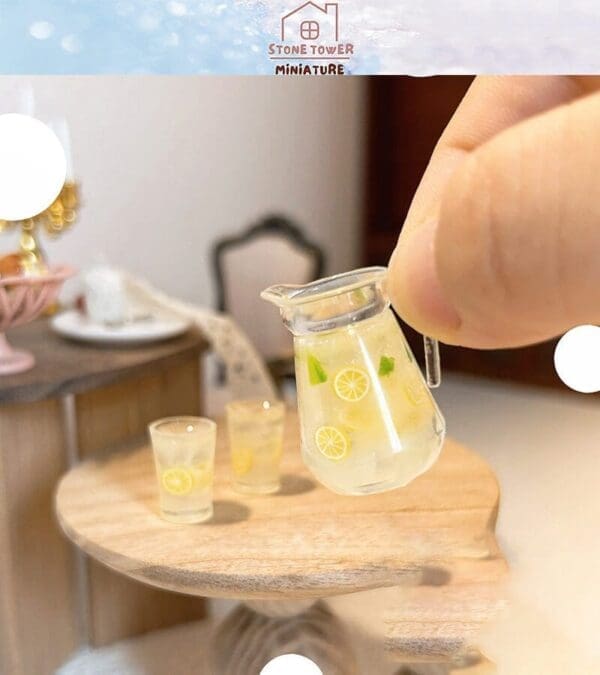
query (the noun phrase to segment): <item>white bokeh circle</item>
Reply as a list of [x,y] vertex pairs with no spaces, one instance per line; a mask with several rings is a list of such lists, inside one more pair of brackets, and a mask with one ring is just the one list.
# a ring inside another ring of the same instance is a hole
[[316,663],[307,657],[296,654],[286,654],[277,657],[268,662],[260,671],[260,675],[323,675],[322,671]]
[[30,116],[14,113],[0,114],[0,219],[14,221],[30,218],[40,213],[50,206],[60,192],[65,181],[67,165],[64,149],[55,133],[44,123]]
[[588,325],[581,325],[570,330],[559,340],[554,353],[554,363],[557,374],[566,386],[581,393],[594,393],[600,391],[600,326]]

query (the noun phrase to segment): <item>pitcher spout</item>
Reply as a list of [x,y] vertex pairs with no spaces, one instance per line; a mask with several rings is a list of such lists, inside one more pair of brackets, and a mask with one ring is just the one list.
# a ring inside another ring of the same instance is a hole
[[303,285],[279,284],[268,287],[260,293],[260,297],[265,300],[272,303],[281,308],[286,307],[293,303],[293,299],[294,293],[299,293],[305,286]]
[[385,281],[388,270],[384,267],[369,267],[340,274],[301,285],[281,284],[272,286],[261,292],[261,297],[279,307],[282,319],[287,328],[296,335],[329,330],[367,318],[385,309],[389,303],[385,289]]

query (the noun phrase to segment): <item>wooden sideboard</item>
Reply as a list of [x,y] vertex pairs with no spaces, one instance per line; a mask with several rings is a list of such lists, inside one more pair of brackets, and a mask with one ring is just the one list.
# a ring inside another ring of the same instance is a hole
[[32,350],[38,362],[30,372],[0,377],[0,673],[14,675],[45,675],[53,672],[80,644],[98,645],[204,615],[203,601],[151,588],[117,575],[75,551],[59,530],[53,508],[53,494],[60,476],[81,460],[143,438],[150,420],[177,414],[198,414],[201,408],[200,357],[207,345],[198,333],[191,331],[174,340],[133,348],[104,348],[67,341],[55,335],[43,319],[9,332],[11,343]]

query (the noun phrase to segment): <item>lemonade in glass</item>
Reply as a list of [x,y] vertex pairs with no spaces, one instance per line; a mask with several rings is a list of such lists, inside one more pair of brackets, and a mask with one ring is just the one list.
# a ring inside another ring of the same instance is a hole
[[198,523],[211,519],[213,512],[212,491],[215,447],[216,441],[216,425],[212,420],[196,417],[173,417],[156,421],[149,425],[149,431],[152,443],[159,490],[160,509],[164,519],[177,523]]
[[230,453],[234,487],[240,492],[254,494],[265,494],[276,492],[280,486],[280,468],[282,451],[285,408],[283,402],[258,399],[250,400],[233,401],[226,406],[227,423],[230,445]]
[[321,482],[336,493],[357,495],[375,493],[405,485],[429,468],[439,455],[445,431],[444,422],[392,312],[385,288],[386,268],[366,268],[315,282],[304,286],[275,286],[264,292],[263,297],[279,305],[284,322],[294,334],[296,368],[303,460]]

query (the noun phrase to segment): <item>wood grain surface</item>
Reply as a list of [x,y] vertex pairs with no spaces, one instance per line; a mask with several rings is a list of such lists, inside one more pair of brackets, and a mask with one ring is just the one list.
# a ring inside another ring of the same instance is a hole
[[[201,381],[197,354],[189,353],[177,362],[146,369],[142,375],[126,378],[102,388],[90,390],[75,397],[77,424],[77,442],[80,459],[87,458],[103,452],[108,452],[116,446],[130,442],[132,438],[145,438],[148,423],[158,418],[175,415],[197,415],[201,413]],[[203,617],[205,613],[202,599],[172,593],[135,582],[120,574],[116,574],[92,559],[87,559],[88,566],[89,616],[89,641],[95,646],[106,645],[120,639],[177,623]]]
[[507,570],[505,560],[500,557],[491,557],[474,565],[456,566],[453,575],[441,585],[429,585],[425,583],[411,587],[395,588],[388,595],[385,621],[386,649],[393,658],[401,662],[457,662],[464,658],[465,664],[481,666],[479,661],[471,658],[477,648],[479,636],[483,628],[496,616],[503,606],[503,588]]
[[400,584],[421,572],[432,576],[443,574],[466,561],[474,563],[498,554],[493,534],[499,495],[496,479],[484,461],[471,451],[448,440],[435,467],[405,488],[364,498],[334,495],[310,477],[300,458],[297,414],[288,412],[283,467],[283,488],[279,494],[257,497],[238,495],[230,486],[227,445],[222,423],[219,427],[215,484],[215,516],[209,523],[191,526],[169,524],[159,517],[157,491],[150,449],[145,446],[100,460],[88,460],[63,477],[55,497],[58,516],[64,531],[77,545],[105,565],[148,584],[189,594],[238,598],[295,598],[324,597],[363,589]]
[[37,401],[72,393],[79,393],[106,385],[127,376],[135,375],[158,363],[176,362],[192,353],[199,353],[207,347],[207,343],[194,329],[181,336],[162,342],[131,347],[100,346],[68,340],[55,334],[51,329],[47,319],[41,319],[9,331],[7,335],[13,347],[32,351],[37,359],[33,369],[23,373],[1,376],[0,381],[0,403],[25,402]]
[[467,660],[466,664],[460,664],[450,668],[449,675],[498,675],[498,670],[495,664],[489,660],[484,655],[475,652],[473,655],[471,660]]
[[72,546],[61,535],[52,513],[53,493],[57,482],[67,469],[63,432],[58,401],[51,400],[0,407],[0,674],[5,675],[34,675],[53,672],[76,647],[80,639],[77,622],[75,590],[73,584],[75,569]]

